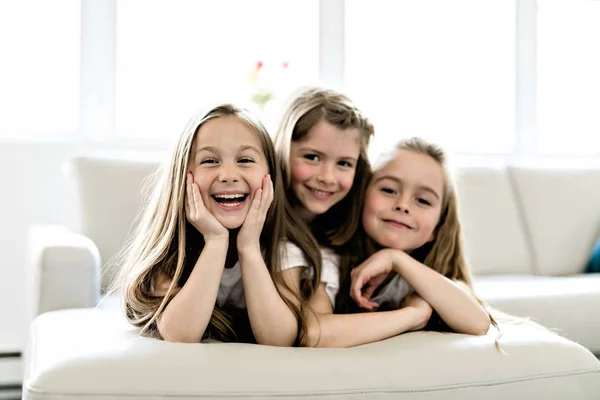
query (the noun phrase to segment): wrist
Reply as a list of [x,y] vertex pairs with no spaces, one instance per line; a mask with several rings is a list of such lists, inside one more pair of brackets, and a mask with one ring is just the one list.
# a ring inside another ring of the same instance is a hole
[[223,247],[227,249],[229,245],[229,239],[227,234],[225,235],[220,235],[216,236],[204,237],[205,247],[207,246],[214,247]]
[[386,249],[389,253],[390,262],[392,266],[392,270],[398,274],[398,275],[402,276],[402,267],[405,263],[403,262],[408,255],[404,251],[395,249]]
[[255,245],[238,246],[238,255],[240,262],[244,262],[257,259],[262,259],[262,254],[259,243]]

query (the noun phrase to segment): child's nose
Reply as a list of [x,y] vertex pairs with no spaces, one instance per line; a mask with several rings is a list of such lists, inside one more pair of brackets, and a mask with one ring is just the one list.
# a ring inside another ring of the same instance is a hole
[[239,175],[238,170],[234,165],[224,164],[220,167],[218,178],[220,182],[230,182],[228,183],[240,181],[239,180]]
[[326,163],[322,164],[319,170],[318,180],[323,183],[326,184],[332,184],[335,182],[334,173],[334,167],[328,164],[329,163]]
[[409,202],[406,196],[400,196],[398,200],[395,205],[394,210],[408,214],[410,211],[409,206]]

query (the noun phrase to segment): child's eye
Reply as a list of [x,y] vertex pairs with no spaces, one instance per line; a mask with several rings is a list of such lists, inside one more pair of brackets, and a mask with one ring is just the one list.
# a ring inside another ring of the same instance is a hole
[[347,161],[341,161],[337,163],[339,164],[337,165],[343,166],[341,167],[352,168],[353,166],[353,164]]
[[305,157],[304,158],[311,161],[319,161],[319,156],[315,154],[307,154],[303,156]]
[[431,203],[425,199],[421,198],[417,198],[417,202],[419,202],[421,204],[429,206],[431,205]]
[[206,158],[201,160],[200,164],[215,164],[219,162],[214,158]]
[[396,193],[396,191],[395,190],[391,188],[383,187],[384,188],[379,189],[383,192],[387,194],[392,194],[392,195]]
[[238,160],[239,163],[254,163],[254,160],[252,158],[248,157],[243,157]]

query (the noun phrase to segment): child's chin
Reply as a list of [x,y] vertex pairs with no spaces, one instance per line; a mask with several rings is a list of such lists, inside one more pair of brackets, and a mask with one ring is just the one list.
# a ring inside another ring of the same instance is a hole
[[407,247],[407,244],[403,241],[397,240],[393,240],[393,238],[391,237],[385,237],[380,239],[382,240],[377,242],[382,246],[382,247],[405,251]]
[[234,230],[239,228],[242,226],[245,219],[245,214],[242,218],[242,216],[237,216],[230,218],[218,218],[218,221],[226,228],[230,230]]

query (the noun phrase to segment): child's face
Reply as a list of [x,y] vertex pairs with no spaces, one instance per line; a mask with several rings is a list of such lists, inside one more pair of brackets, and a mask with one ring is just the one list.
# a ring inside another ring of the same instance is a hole
[[321,121],[316,125],[300,140],[291,143],[290,157],[291,175],[291,187],[309,219],[324,213],[346,196],[352,187],[357,163],[360,153],[360,132],[356,129],[350,129],[342,130],[325,121]]
[[260,140],[256,134],[235,117],[228,116],[210,120],[201,127],[195,138],[190,159],[189,169],[193,175],[194,182],[198,184],[201,196],[205,206],[223,226],[229,229],[234,229],[240,227],[245,219],[255,191],[261,187],[263,178],[269,173],[267,161]]
[[433,159],[427,155],[407,150],[400,150],[393,159],[382,168],[376,171],[367,190],[365,205],[362,218],[366,233],[381,246],[406,251],[412,251],[433,240],[436,226],[440,218],[444,185],[444,175],[441,166]]

